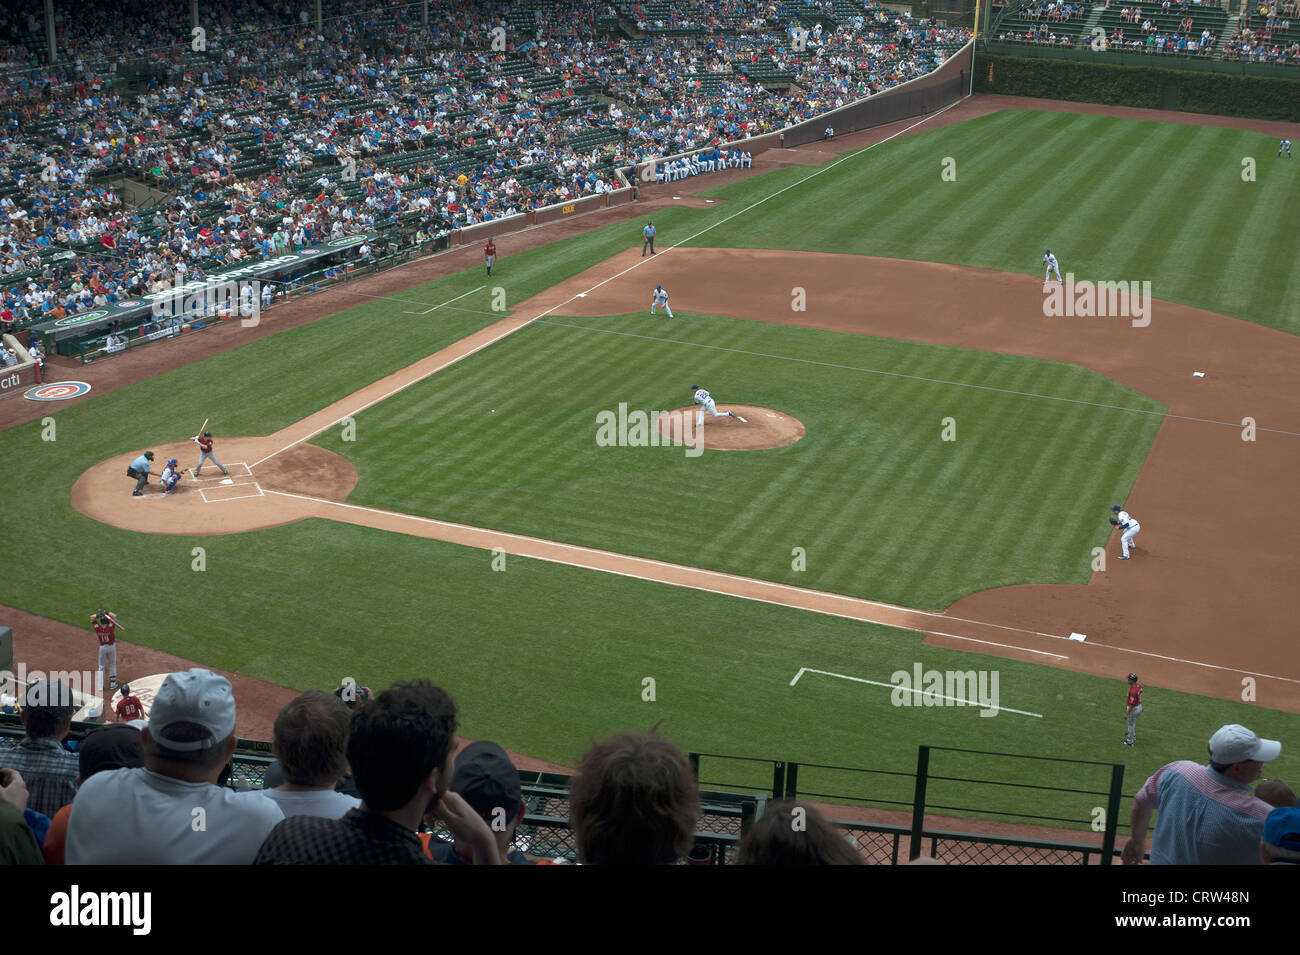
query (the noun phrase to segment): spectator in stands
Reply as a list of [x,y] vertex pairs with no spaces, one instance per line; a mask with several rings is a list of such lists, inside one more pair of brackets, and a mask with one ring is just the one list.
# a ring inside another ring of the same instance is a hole
[[38,680],[27,686],[21,718],[27,733],[17,747],[0,751],[0,766],[14,769],[21,773],[26,785],[29,808],[48,817],[53,817],[61,807],[73,801],[77,791],[77,757],[62,746],[78,708],[71,689],[62,681]]
[[434,813],[446,823],[457,840],[471,845],[475,864],[498,864],[501,860],[490,828],[458,795],[449,791],[456,737],[456,707],[444,690],[422,680],[397,684],[354,711],[346,753],[363,802],[338,820],[299,815],[281,822],[266,838],[256,857],[256,864],[429,864],[415,831],[426,814]]
[[286,819],[296,815],[309,815],[335,819],[360,806],[360,799],[335,791],[335,786],[347,773],[346,753],[351,715],[347,706],[333,695],[319,691],[307,691],[285,705],[278,713],[273,726],[272,747],[280,765],[284,782],[261,792],[278,804]]
[[1250,784],[1260,777],[1264,765],[1281,754],[1281,742],[1263,739],[1240,724],[1223,725],[1209,740],[1209,766],[1183,760],[1167,764],[1150,777],[1134,798],[1130,836],[1121,854],[1125,865],[1141,865],[1152,811],[1157,811],[1156,828],[1151,850],[1152,865],[1256,865],[1262,825],[1272,807],[1251,794]]
[[760,818],[754,821],[739,845],[738,862],[743,865],[863,865],[863,859],[855,847],[811,804],[786,799],[769,802]]
[[18,771],[8,768],[0,768],[0,865],[39,865],[42,861],[41,850],[34,833],[27,821],[25,815],[29,799],[24,779]]
[[1280,779],[1271,779],[1260,783],[1256,786],[1255,793],[1256,797],[1274,807],[1290,807],[1297,805],[1297,798],[1295,793],[1287,783]]
[[698,790],[689,764],[673,742],[648,734],[621,733],[593,743],[585,753],[570,786],[570,823],[576,839],[579,861],[585,864],[665,865],[677,862],[691,850],[699,809]]
[[264,839],[284,817],[278,805],[259,792],[236,792],[216,785],[236,749],[236,705],[229,681],[201,667],[168,675],[154,697],[147,728],[141,731],[145,755],[145,766],[98,773],[84,783],[73,806],[67,829],[66,857],[68,864],[212,864],[241,865],[251,863]]
[[1292,807],[1274,808],[1266,818],[1261,836],[1260,849],[1261,862],[1265,865],[1300,865],[1300,809]]
[[[144,753],[140,730],[133,726],[123,723],[108,725],[91,731],[79,745],[77,756],[79,769],[78,788],[96,773],[123,768],[136,768],[144,765]],[[47,865],[64,865],[67,829],[72,806],[67,804],[55,814],[41,848]]]
[[[461,796],[474,812],[482,818],[494,834],[499,854],[513,865],[535,865],[522,851],[510,849],[517,826],[525,816],[525,808],[519,774],[506,752],[496,743],[484,740],[471,743],[456,756],[450,791]],[[434,861],[445,864],[460,865],[473,864],[473,847],[459,842],[451,843],[429,838],[425,848]]]

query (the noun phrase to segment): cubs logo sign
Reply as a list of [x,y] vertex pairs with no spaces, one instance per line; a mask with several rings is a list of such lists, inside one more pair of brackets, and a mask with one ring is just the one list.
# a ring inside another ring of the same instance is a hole
[[40,385],[27,390],[24,394],[27,399],[42,401],[64,400],[81,396],[91,391],[91,385],[85,382],[77,381],[66,381]]

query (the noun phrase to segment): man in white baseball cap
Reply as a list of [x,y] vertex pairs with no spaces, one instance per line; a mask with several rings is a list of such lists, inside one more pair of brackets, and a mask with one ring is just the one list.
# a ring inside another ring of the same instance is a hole
[[1152,811],[1158,812],[1150,856],[1152,865],[1260,865],[1260,841],[1264,823],[1273,807],[1253,795],[1251,785],[1262,775],[1264,763],[1277,759],[1281,752],[1281,742],[1262,738],[1242,725],[1232,724],[1221,727],[1208,741],[1209,764],[1204,766],[1188,760],[1169,763],[1150,777],[1135,796],[1131,819],[1131,834],[1121,853],[1125,865],[1141,865]]
[[147,725],[141,732],[146,766],[102,772],[86,780],[78,791],[68,823],[66,858],[67,864],[250,864],[271,829],[284,818],[280,807],[257,792],[238,793],[215,784],[236,749],[236,708],[230,681],[203,668],[168,675],[156,694]]

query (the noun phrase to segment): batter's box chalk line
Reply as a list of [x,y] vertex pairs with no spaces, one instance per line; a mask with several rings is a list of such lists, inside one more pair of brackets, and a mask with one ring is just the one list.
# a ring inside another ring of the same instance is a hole
[[[238,500],[266,496],[259,483],[254,481],[238,484],[234,484],[221,488],[201,488],[200,492],[205,503],[223,503]],[[223,494],[214,498],[209,497],[208,493],[235,489],[237,488],[253,488],[256,493],[246,493],[228,496]]]
[[[194,477],[193,468],[188,469],[189,482],[206,483],[231,483],[232,478],[251,477],[253,473],[246,462],[233,462],[226,467],[229,474],[223,475],[219,469],[212,468],[211,473],[204,471],[200,476]],[[235,473],[238,468],[243,468],[243,473]],[[211,468],[209,463],[204,468]]]

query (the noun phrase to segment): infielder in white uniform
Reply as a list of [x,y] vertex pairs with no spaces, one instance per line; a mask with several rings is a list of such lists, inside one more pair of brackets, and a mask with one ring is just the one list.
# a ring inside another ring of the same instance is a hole
[[1111,519],[1111,523],[1119,527],[1122,532],[1121,540],[1122,552],[1120,559],[1129,559],[1129,547],[1136,548],[1133,539],[1140,530],[1140,524],[1126,511],[1119,506],[1113,506],[1111,510],[1117,514]]
[[670,319],[675,318],[668,304],[668,293],[663,289],[661,285],[657,285],[653,293],[652,304],[650,312],[653,316],[657,307],[660,306],[664,307]]
[[1054,273],[1058,283],[1062,281],[1059,271],[1059,266],[1057,258],[1047,248],[1043,258],[1043,264],[1046,270],[1045,279],[1045,285],[1050,278]]
[[745,420],[734,413],[729,411],[724,413],[717,410],[714,400],[708,391],[697,385],[692,385],[691,390],[693,394],[694,402],[700,406],[697,418],[697,428],[704,424],[704,414],[706,410],[714,417],[730,417]]

